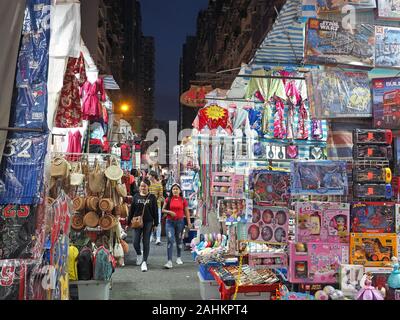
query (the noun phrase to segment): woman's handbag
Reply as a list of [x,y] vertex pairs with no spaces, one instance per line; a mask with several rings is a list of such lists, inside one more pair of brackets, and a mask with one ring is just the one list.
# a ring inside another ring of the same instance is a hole
[[61,157],[55,157],[51,162],[50,173],[51,177],[59,178],[63,178],[68,176],[69,166],[68,162],[64,159]]
[[122,244],[121,245],[120,241],[116,241],[113,249],[113,255],[115,258],[119,258],[124,257],[124,252]]
[[84,197],[83,197],[78,196],[73,199],[73,208],[75,212],[77,211],[81,211],[85,209],[85,207],[86,201]]
[[75,186],[79,186],[83,184],[84,179],[85,175],[83,174],[82,173],[82,167],[80,161],[76,166],[76,167],[73,173],[71,173],[70,181],[70,185]]
[[133,217],[131,221],[130,227],[134,229],[139,229],[143,228],[144,223],[143,222],[143,218],[145,210],[147,200],[149,196],[148,195],[143,206],[142,214],[139,216]]
[[89,189],[94,193],[99,193],[103,192],[105,185],[105,176],[98,163],[96,159],[95,166],[95,167],[93,171],[89,173],[88,181],[89,183]]
[[124,254],[128,254],[129,250],[129,246],[127,242],[121,239],[120,238],[120,243],[123,249]]
[[107,212],[111,212],[114,208],[114,204],[112,200],[108,198],[104,198],[99,201],[99,207],[102,211]]

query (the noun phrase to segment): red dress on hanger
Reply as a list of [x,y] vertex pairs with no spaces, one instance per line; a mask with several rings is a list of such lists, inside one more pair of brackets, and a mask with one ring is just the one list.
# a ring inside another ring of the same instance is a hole
[[[64,78],[63,86],[60,99],[55,118],[55,126],[62,128],[73,128],[82,126],[82,110],[80,98],[80,86],[86,82],[86,75],[84,59],[82,53],[79,58],[69,58]],[[77,74],[81,75],[79,81],[76,76]]]
[[[68,133],[68,142],[67,153],[82,153],[82,149],[81,140],[82,136],[79,130],[78,130],[74,132],[70,131]],[[68,161],[78,161],[80,157],[79,155],[68,155],[67,158]]]
[[103,78],[99,78],[93,83],[88,82],[90,81],[86,81],[81,88],[82,105],[83,113],[83,120],[97,120],[103,118],[103,111],[102,106],[100,101],[106,101],[106,95],[104,87]]

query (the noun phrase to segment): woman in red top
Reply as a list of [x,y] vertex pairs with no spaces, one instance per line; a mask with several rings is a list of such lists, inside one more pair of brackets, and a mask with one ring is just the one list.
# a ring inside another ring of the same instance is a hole
[[188,204],[187,200],[183,198],[182,190],[179,184],[173,184],[171,190],[169,194],[169,198],[166,199],[163,206],[162,213],[167,215],[166,226],[166,230],[168,242],[167,249],[168,262],[164,266],[165,268],[170,269],[172,268],[172,254],[174,242],[176,242],[177,248],[177,257],[176,264],[183,264],[183,261],[181,259],[181,253],[183,245],[182,237],[185,224],[184,218],[186,216],[188,227],[191,228],[190,213],[189,214]]

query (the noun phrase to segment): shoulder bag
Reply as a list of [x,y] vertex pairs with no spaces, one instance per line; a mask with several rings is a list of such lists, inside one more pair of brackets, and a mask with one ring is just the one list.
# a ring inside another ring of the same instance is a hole
[[148,201],[149,196],[147,196],[147,197],[144,204],[142,212],[143,213],[139,216],[133,217],[130,226],[134,229],[139,229],[143,228],[144,223],[143,222],[143,218],[145,210],[147,199]]

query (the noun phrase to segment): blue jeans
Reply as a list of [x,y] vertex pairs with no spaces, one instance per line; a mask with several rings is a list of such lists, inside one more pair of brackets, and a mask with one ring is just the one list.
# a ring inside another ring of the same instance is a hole
[[173,220],[167,219],[166,222],[166,232],[168,241],[167,250],[168,261],[172,260],[172,255],[174,243],[176,242],[177,248],[177,257],[180,258],[183,245],[183,241],[182,237],[184,228],[185,227],[185,223],[184,219],[178,220]]

